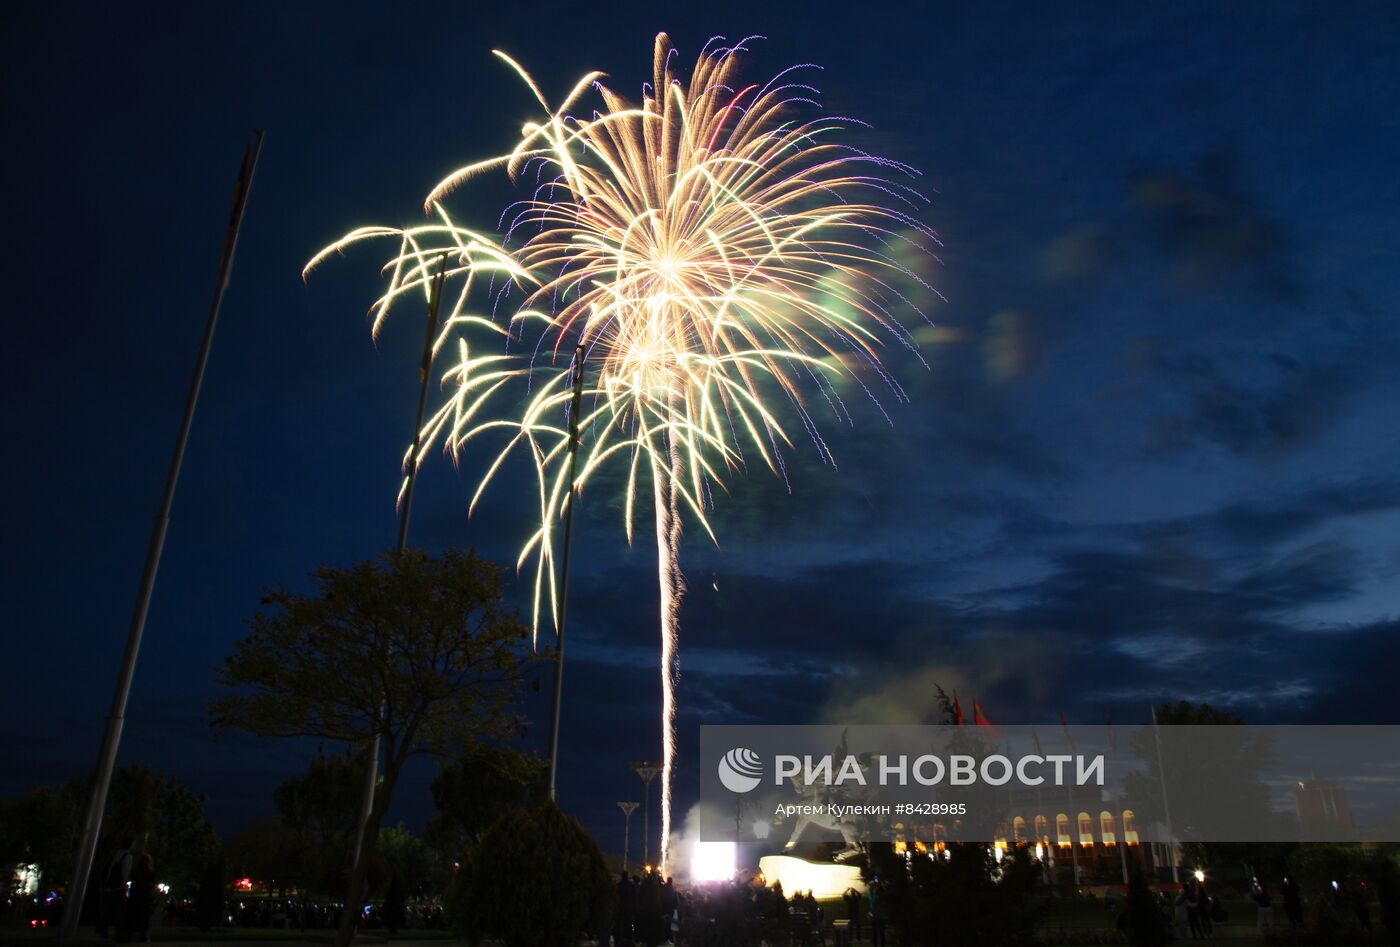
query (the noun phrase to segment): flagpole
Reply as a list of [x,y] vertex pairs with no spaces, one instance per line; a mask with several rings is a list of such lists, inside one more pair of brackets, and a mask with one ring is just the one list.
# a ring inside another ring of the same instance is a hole
[[1171,861],[1173,883],[1179,883],[1179,872],[1176,842],[1171,818],[1166,786],[1159,732],[1159,726],[1156,713],[1156,707],[1152,705],[1151,710],[1153,726],[1154,740],[1159,770],[1159,779],[1163,802],[1163,812],[1168,832],[1168,843],[1169,857]]
[[[1078,855],[1079,839],[1080,835],[1078,813],[1074,803],[1073,786],[1072,782],[1066,782],[1066,788],[1070,811],[1069,816],[1071,827],[1070,843],[1074,884],[1076,888],[1081,882],[1081,875]],[[1067,721],[1062,710],[1061,715],[1062,726],[1072,755],[1076,749],[1072,736],[1069,732]]]
[[[420,364],[420,392],[410,455],[408,459],[403,501],[401,505],[394,567],[406,549],[408,529],[421,440],[421,436],[440,305],[444,292],[448,255],[444,253],[437,273],[430,287],[425,342]],[[351,884],[342,929],[350,922],[349,904],[355,901],[357,910],[365,872],[362,868],[365,840],[368,833],[379,776],[378,767],[382,734],[376,730],[368,745],[360,808],[351,865]]]
[[[1126,886],[1129,882],[1129,871],[1126,856],[1127,841],[1126,836],[1127,832],[1123,814],[1123,806],[1122,793],[1121,789],[1112,794],[1111,801],[1116,804],[1118,825],[1116,843],[1120,856],[1120,862],[1122,874],[1122,881]],[[1110,753],[1116,758],[1117,748],[1115,733],[1112,723],[1106,717],[1105,722]]]
[[229,282],[238,238],[264,134],[263,129],[254,129],[254,140],[246,144],[227,225],[217,283],[170,464],[163,499],[151,533],[145,563],[92,786],[59,933],[62,938],[71,938],[77,929],[101,829],[107,795],[119,747],[132,682],[168,528],[175,493],[209,357],[223,297]]
[[572,382],[573,387],[569,419],[568,467],[569,487],[569,502],[565,515],[560,585],[556,616],[556,636],[548,777],[548,791],[551,802],[556,799],[556,780],[558,765],[558,747],[562,699],[562,678],[564,654],[564,641],[573,519],[580,492],[575,482],[579,433],[579,422],[584,372],[585,346],[580,343],[575,349]]

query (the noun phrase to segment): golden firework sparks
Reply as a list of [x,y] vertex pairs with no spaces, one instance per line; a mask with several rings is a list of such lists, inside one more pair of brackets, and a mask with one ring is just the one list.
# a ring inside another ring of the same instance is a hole
[[[783,447],[792,444],[779,416],[791,409],[825,460],[832,459],[809,409],[814,394],[840,420],[849,418],[834,379],[868,369],[901,399],[904,392],[881,364],[880,351],[891,340],[914,346],[895,310],[919,315],[899,287],[923,280],[900,261],[899,242],[924,249],[937,238],[915,216],[923,199],[906,184],[913,169],[842,143],[852,120],[798,117],[814,108],[815,89],[794,79],[795,66],[762,85],[740,83],[740,44],[707,43],[687,81],[673,69],[675,51],[663,33],[655,43],[652,80],[638,104],[630,103],[590,72],[554,108],[521,65],[497,52],[525,82],[546,114],[525,125],[513,151],[463,167],[436,185],[425,204],[437,221],[409,229],[360,228],[320,252],[306,268],[362,240],[390,237],[400,248],[386,265],[390,286],[372,308],[376,333],[399,297],[427,289],[444,256],[455,297],[434,349],[455,351],[455,362],[442,378],[449,395],[421,431],[420,457],[440,443],[457,458],[476,439],[493,434],[505,439],[479,479],[471,507],[512,455],[528,455],[535,471],[538,527],[520,550],[518,569],[534,559],[534,624],[546,610],[557,621],[553,533],[571,499],[564,411],[571,397],[569,352],[585,347],[585,396],[577,487],[614,463],[626,469],[624,529],[631,542],[638,498],[650,493],[658,558],[663,736],[662,865],[669,842],[679,608],[685,589],[677,555],[686,517],[715,537],[707,514],[712,492],[754,457],[781,474]],[[442,205],[448,195],[474,175],[501,168],[516,182],[534,181],[532,196],[506,209],[499,240],[456,225]],[[601,102],[586,118],[571,113],[592,91]],[[490,300],[490,313],[473,311],[476,298]]]

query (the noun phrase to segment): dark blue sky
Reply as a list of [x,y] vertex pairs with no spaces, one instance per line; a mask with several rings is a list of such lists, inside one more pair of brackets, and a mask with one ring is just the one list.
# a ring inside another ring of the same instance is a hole
[[[917,166],[945,249],[926,275],[944,295],[922,335],[928,368],[895,360],[912,402],[858,410],[855,427],[826,426],[840,471],[799,450],[790,487],[756,472],[716,509],[720,550],[692,536],[684,560],[692,591],[683,614],[680,740],[693,751],[700,722],[922,719],[937,684],[972,696],[1004,722],[1142,720],[1152,700],[1204,699],[1258,722],[1400,722],[1391,697],[1400,666],[1400,441],[1400,329],[1400,10],[1391,4],[1172,4],[1154,12],[1115,5],[710,3],[693,5],[223,4],[147,9],[37,3],[11,17],[3,63],[5,217],[5,655],[0,672],[0,794],[83,775],[90,768],[214,274],[229,193],[247,127],[269,130],[181,487],[131,706],[123,755],[173,773],[210,797],[208,811],[225,833],[270,807],[271,786],[304,765],[307,748],[209,736],[205,709],[215,669],[271,584],[304,588],[316,563],[351,563],[393,543],[397,460],[413,414],[418,321],[391,324],[375,350],[364,314],[378,287],[373,252],[330,265],[304,286],[299,268],[318,247],[360,223],[411,223],[427,190],[453,167],[511,146],[532,103],[488,50],[509,49],[556,94],[591,67],[632,91],[649,75],[651,36],[667,29],[688,60],[711,35],[763,34],[749,66],[760,80],[793,62],[815,62],[827,109],[873,123],[858,144]],[[627,761],[657,754],[655,582],[648,545],[629,550],[602,495],[578,534],[561,800],[600,833],[614,830],[616,799],[639,797]],[[507,559],[529,525],[505,491],[468,523],[464,481],[442,460],[424,468],[412,534],[420,545],[470,544]],[[484,181],[453,199],[458,217],[489,227],[506,186]],[[401,787],[395,813],[420,826],[428,810],[426,763]],[[677,796],[696,791],[683,755]]]

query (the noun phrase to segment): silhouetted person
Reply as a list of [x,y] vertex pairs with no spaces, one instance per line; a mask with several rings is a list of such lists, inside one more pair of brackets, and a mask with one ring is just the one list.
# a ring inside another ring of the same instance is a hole
[[614,944],[618,947],[629,947],[634,943],[633,934],[634,919],[636,911],[637,893],[636,886],[625,870],[619,880],[617,891],[617,905],[614,929]]
[[663,916],[661,884],[658,876],[654,871],[645,876],[638,890],[635,918],[635,935],[648,947],[657,947],[669,937],[669,925]]
[[862,934],[862,896],[853,887],[848,889],[842,896],[846,906],[853,941],[860,941]]
[[673,878],[666,878],[661,887],[661,899],[663,926],[663,941],[678,941],[680,900],[674,886]]
[[133,866],[134,858],[131,849],[134,840],[128,835],[120,839],[117,851],[110,862],[103,881],[99,913],[99,935],[105,937],[111,924],[117,942],[124,943],[129,940],[126,906],[127,890]]
[[1356,890],[1353,906],[1356,917],[1363,930],[1369,932],[1371,928],[1370,919],[1370,896],[1369,887],[1365,882],[1361,882]]
[[130,886],[126,903],[127,926],[131,939],[140,942],[149,942],[149,926],[154,905],[155,885],[155,873],[153,857],[148,853],[143,853],[135,859],[130,878]]
[[1292,877],[1285,877],[1283,883],[1283,897],[1286,915],[1292,929],[1297,930],[1303,927],[1303,913],[1298,885]]
[[1257,908],[1257,931],[1262,936],[1267,932],[1272,932],[1273,926],[1273,916],[1272,899],[1263,883],[1257,883],[1251,897]]
[[1207,891],[1205,883],[1201,882],[1197,887],[1197,913],[1202,934],[1207,940],[1213,940],[1213,925],[1212,912],[1213,902]]
[[1195,885],[1188,881],[1183,887],[1177,903],[1185,906],[1187,922],[1191,939],[1196,940],[1203,938],[1203,929],[1201,925],[1198,895]]
[[880,884],[877,878],[870,884],[867,897],[869,909],[872,947],[886,947],[885,930],[885,908],[880,890]]

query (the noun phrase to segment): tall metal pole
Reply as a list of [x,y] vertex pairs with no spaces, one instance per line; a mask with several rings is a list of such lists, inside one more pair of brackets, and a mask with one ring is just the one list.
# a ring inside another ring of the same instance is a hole
[[570,490],[569,502],[565,515],[560,585],[556,615],[556,643],[554,669],[548,779],[549,799],[556,800],[556,780],[558,765],[558,747],[561,712],[565,625],[568,590],[572,526],[580,492],[575,482],[585,351],[584,345],[580,344],[575,348],[572,383],[573,387],[569,418],[568,471]]
[[1153,727],[1154,740],[1159,771],[1159,779],[1163,802],[1163,811],[1169,838],[1168,847],[1169,856],[1171,863],[1173,884],[1179,882],[1178,854],[1167,794],[1156,708],[1154,704],[1151,708]]
[[430,291],[430,300],[424,346],[420,364],[420,391],[413,437],[413,450],[409,462],[400,519],[396,553],[401,555],[406,548],[409,519],[418,464],[418,454],[421,447],[422,427],[424,417],[441,301],[444,294],[448,255],[444,253]]
[[618,806],[624,814],[624,836],[623,859],[623,872],[625,873],[628,869],[630,845],[630,819],[633,813],[638,806],[638,802],[617,802]]
[[1070,811],[1069,816],[1071,828],[1071,851],[1073,880],[1075,887],[1081,883],[1081,878],[1078,855],[1081,835],[1078,815],[1074,802],[1073,789],[1071,784],[1067,783],[1066,788]]
[[[445,282],[448,256],[444,253],[437,273],[431,286],[424,347],[420,364],[420,391],[411,450],[408,461],[403,501],[401,505],[395,562],[405,551],[414,484],[418,467],[418,456],[421,445],[421,434],[439,312]],[[368,746],[365,774],[352,863],[352,876],[346,915],[349,915],[349,902],[358,902],[364,872],[360,871],[378,780],[378,762],[382,735],[376,731]]]
[[174,496],[212,344],[222,300],[230,278],[239,233],[264,135],[263,129],[254,129],[254,138],[245,148],[228,221],[217,283],[171,461],[162,502],[150,538],[141,583],[130,624],[122,662],[98,760],[60,930],[60,937],[71,938],[77,929],[101,829],[107,795],[119,747],[129,695],[168,527]]
[[644,784],[644,868],[649,868],[649,822],[650,786],[653,779],[661,770],[660,764],[649,762],[637,762],[632,764],[632,767]]

